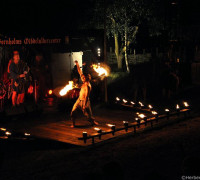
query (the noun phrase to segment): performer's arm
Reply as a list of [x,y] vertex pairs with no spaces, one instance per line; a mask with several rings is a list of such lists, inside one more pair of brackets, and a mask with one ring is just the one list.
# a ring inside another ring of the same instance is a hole
[[76,64],[79,75],[81,76],[83,73],[81,69],[77,60],[76,59],[75,64]]

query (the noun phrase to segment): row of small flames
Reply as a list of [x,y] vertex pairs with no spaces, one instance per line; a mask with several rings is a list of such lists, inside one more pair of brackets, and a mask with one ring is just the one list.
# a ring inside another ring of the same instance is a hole
[[[3,132],[2,134],[7,137],[11,136],[13,134],[5,128],[0,128],[0,131]],[[24,133],[25,138],[26,137],[30,136],[30,134],[28,133]]]
[[[127,104],[136,105],[136,103],[132,101],[129,101],[125,99],[121,99],[118,97],[116,97],[116,101],[119,102],[124,102],[122,103]],[[137,121],[143,120],[141,122],[146,118],[147,118],[146,115],[142,114],[141,115],[138,111],[136,114],[138,116],[134,119]],[[157,116],[158,114],[158,112],[153,110],[153,106],[149,104],[148,107],[150,109],[153,116]],[[106,125],[112,129],[110,130],[114,130],[115,129],[115,125],[113,124],[108,124]],[[185,108],[189,108],[189,104],[187,102],[183,102],[183,104]],[[94,131],[95,129],[98,133],[102,133],[102,130],[100,128],[96,128],[95,126]],[[143,103],[139,101],[138,104],[142,107],[144,107],[144,104]],[[176,106],[176,110],[180,110],[180,106],[178,103]],[[123,121],[123,122],[125,126],[128,125],[128,121]],[[165,112],[168,113],[171,111],[169,109],[165,109]],[[88,132],[83,132],[83,136],[85,136],[87,133]]]

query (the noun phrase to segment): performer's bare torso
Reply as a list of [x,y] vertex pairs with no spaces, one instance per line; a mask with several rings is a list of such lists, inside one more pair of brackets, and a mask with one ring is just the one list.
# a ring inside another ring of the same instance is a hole
[[90,89],[91,91],[91,86],[89,82],[86,82],[82,84],[79,96],[80,101],[81,100],[86,100],[87,98],[88,96],[89,98]]

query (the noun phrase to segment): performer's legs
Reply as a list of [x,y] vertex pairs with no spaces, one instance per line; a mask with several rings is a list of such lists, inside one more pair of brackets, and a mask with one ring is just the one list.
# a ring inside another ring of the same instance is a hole
[[78,98],[74,105],[72,109],[71,113],[70,117],[71,115],[72,125],[71,127],[75,127],[75,113],[78,108],[79,108],[80,104],[80,100]]
[[83,112],[86,117],[87,117],[89,122],[93,125],[98,125],[98,124],[95,120],[95,119],[92,115],[92,113],[90,101],[88,101],[86,107],[85,111]]
[[12,104],[15,108],[17,101],[17,93],[18,92],[14,91],[12,93]]

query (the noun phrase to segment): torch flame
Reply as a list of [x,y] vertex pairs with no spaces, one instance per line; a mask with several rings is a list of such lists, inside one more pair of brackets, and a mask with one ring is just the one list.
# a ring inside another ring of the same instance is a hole
[[111,124],[107,124],[107,126],[112,127],[116,125]]
[[127,100],[123,99],[123,102],[126,103],[127,103]]
[[142,102],[139,102],[140,106],[144,106]]
[[177,103],[176,108],[176,109],[180,109],[180,107]]
[[7,131],[4,133],[8,136],[12,134],[11,133]]
[[129,102],[133,105],[135,104],[133,101]]
[[152,105],[147,106],[151,109],[153,108]]
[[138,115],[140,118],[144,118],[146,116],[144,114],[140,114]]
[[96,65],[98,64],[93,64],[92,67],[98,74],[98,76],[102,76],[103,75],[108,76],[108,73],[106,69],[100,66],[100,64]]
[[120,101],[120,98],[116,97],[116,100],[119,101]]
[[1,131],[6,131],[6,129],[4,128],[0,128]]
[[186,102],[184,102],[184,106],[187,107],[189,107],[189,104]]
[[165,109],[166,112],[169,112],[169,109]]
[[73,81],[69,81],[69,85],[68,83],[64,88],[60,90],[59,94],[62,96],[66,95],[68,92],[68,91],[73,89]]
[[155,111],[152,111],[153,116],[154,115],[159,114]]

